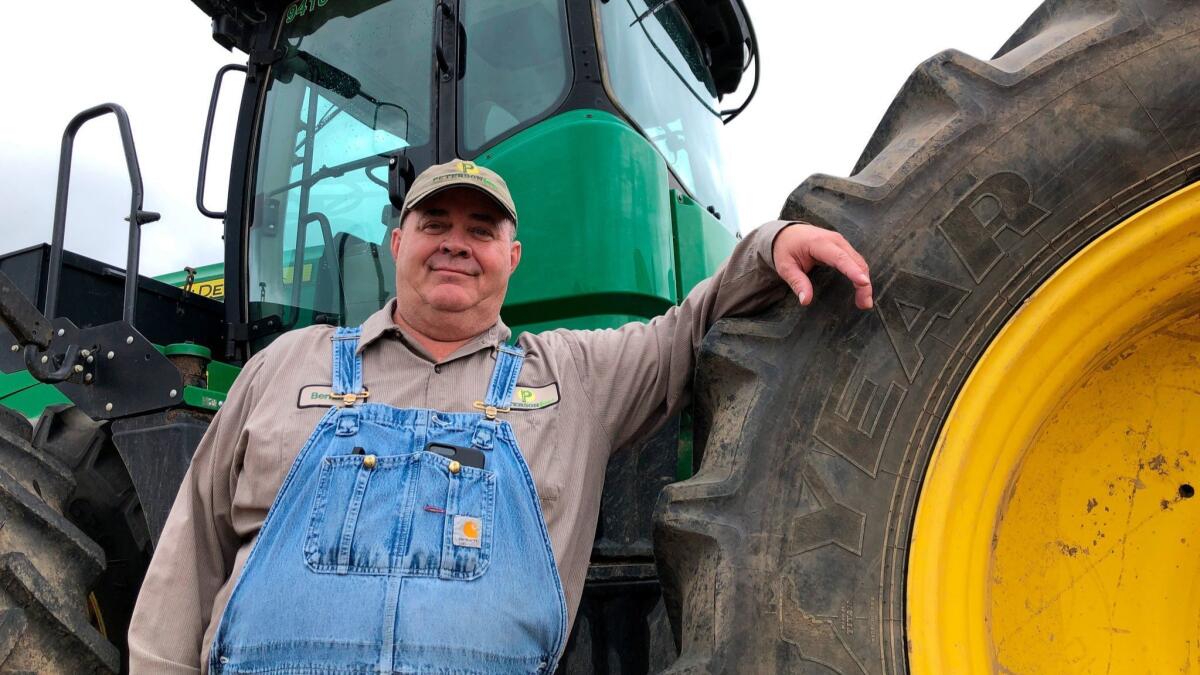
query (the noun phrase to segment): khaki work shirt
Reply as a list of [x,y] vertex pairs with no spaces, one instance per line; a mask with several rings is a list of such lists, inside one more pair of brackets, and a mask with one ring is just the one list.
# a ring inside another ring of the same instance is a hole
[[[773,271],[772,244],[783,224],[771,224],[746,235],[715,275],[696,286],[681,305],[646,323],[632,323],[615,330],[580,331],[560,329],[538,334],[521,333],[517,342],[527,353],[517,386],[535,390],[539,407],[506,414],[535,481],[564,590],[571,624],[580,601],[596,527],[606,465],[613,451],[647,435],[676,413],[685,402],[697,351],[711,323],[722,317],[753,312],[780,298],[787,288]],[[208,652],[227,601],[278,490],[299,451],[328,408],[312,397],[331,384],[331,327],[321,325],[288,332],[249,360],[197,449],[176,498],[143,583],[128,634],[133,673],[206,673]],[[474,412],[472,403],[483,398],[494,364],[494,346],[508,339],[511,331],[499,322],[438,364],[393,322],[394,299],[364,322],[359,350],[363,358],[363,381],[372,403],[455,412]]]

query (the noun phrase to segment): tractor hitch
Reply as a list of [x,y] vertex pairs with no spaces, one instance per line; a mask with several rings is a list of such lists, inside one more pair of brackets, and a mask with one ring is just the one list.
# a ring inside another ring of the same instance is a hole
[[69,344],[60,357],[53,360],[47,352],[52,341],[53,331],[50,324],[33,303],[26,298],[9,276],[0,270],[0,321],[18,341],[12,345],[13,352],[24,348],[24,361],[27,369],[34,378],[42,382],[53,383],[65,381],[73,374],[80,349],[74,344]]

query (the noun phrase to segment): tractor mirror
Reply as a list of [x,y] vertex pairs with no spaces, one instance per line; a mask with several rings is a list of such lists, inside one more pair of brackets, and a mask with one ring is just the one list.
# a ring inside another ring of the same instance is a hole
[[402,211],[405,198],[415,178],[415,169],[411,161],[405,155],[397,153],[388,159],[388,195],[391,204],[398,214]]

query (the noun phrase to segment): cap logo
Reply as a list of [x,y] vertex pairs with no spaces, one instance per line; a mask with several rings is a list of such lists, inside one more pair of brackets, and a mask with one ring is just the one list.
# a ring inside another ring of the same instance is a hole
[[431,184],[438,184],[448,182],[458,182],[464,179],[477,182],[499,192],[504,192],[502,188],[486,176],[481,174],[480,169],[473,164],[465,162],[459,164],[467,164],[471,169],[437,176],[429,180]]
[[505,212],[516,222],[516,212],[512,197],[502,179],[492,171],[472,161],[456,159],[445,163],[429,167],[416,178],[406,196],[404,209],[405,213],[427,197],[442,189],[456,185],[462,185],[479,189],[490,195]]

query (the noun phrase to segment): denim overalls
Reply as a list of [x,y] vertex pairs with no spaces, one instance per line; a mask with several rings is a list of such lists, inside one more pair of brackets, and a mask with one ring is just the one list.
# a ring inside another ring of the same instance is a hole
[[[523,360],[523,350],[501,344],[485,399],[474,404],[485,413],[448,413],[363,402],[361,357],[355,353],[361,328],[338,328],[333,337],[333,394],[343,405],[329,409],[298,454],[275,499],[224,612],[210,651],[210,673],[552,673],[566,637],[565,601],[535,487],[509,424],[495,419],[510,404]],[[486,456],[485,469],[474,468],[424,449],[430,441],[480,450]]]

